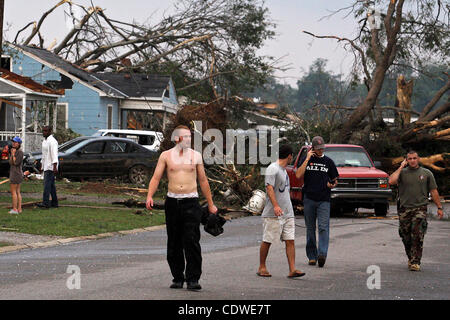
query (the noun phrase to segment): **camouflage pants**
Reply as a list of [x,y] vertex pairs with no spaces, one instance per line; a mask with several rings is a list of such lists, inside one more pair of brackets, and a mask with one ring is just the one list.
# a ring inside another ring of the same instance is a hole
[[420,264],[423,248],[423,243],[428,224],[426,219],[427,217],[427,206],[420,206],[422,207],[406,208],[401,208],[398,210],[399,218],[399,233],[405,248],[406,253],[411,264]]

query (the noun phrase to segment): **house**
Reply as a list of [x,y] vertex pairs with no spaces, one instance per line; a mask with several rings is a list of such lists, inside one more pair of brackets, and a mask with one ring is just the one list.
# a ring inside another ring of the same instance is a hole
[[10,140],[15,136],[21,136],[23,141],[22,146],[23,150],[28,151],[34,151],[41,148],[42,138],[42,134],[37,132],[38,117],[40,108],[49,109],[49,105],[56,105],[57,100],[64,94],[64,90],[55,90],[42,85],[26,77],[21,76],[0,67],[0,141]]
[[79,67],[63,59],[50,51],[33,46],[26,46],[9,43],[4,43],[4,49],[1,62],[2,67],[21,76],[30,78],[34,81],[54,90],[64,90],[64,95],[58,96],[55,108],[47,111],[46,121],[53,126],[55,131],[59,128],[69,128],[82,135],[90,135],[99,129],[125,129],[129,128],[162,131],[167,123],[169,115],[177,113],[178,105],[174,84],[170,76],[140,74],[134,73],[93,73]]

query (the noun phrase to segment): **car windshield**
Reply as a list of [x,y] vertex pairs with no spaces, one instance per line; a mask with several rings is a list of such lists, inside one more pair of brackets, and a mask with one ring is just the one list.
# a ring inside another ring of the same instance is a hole
[[333,160],[337,167],[372,167],[372,163],[365,152],[362,148],[342,147],[327,147],[324,153]]
[[[67,148],[62,152],[71,153],[77,150],[88,143],[89,142],[93,140],[91,139],[82,139],[84,140],[79,140],[76,144],[72,144],[69,148]],[[60,152],[62,151],[60,150],[59,150]]]

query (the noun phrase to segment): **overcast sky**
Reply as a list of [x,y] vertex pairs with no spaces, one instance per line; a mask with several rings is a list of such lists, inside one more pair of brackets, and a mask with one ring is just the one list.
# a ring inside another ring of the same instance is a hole
[[[323,39],[313,39],[301,31],[306,30],[319,35],[334,35],[346,37],[351,37],[355,30],[355,23],[351,16],[345,19],[342,13],[327,19],[319,20],[333,11],[346,6],[352,1],[348,0],[331,1],[327,0],[266,0],[265,4],[269,9],[271,18],[277,25],[275,38],[269,42],[260,50],[261,54],[282,58],[280,65],[288,65],[291,69],[285,72],[276,74],[279,82],[289,84],[296,87],[296,82],[316,58],[323,58],[328,60],[327,69],[335,73],[347,74],[352,60],[352,55],[346,53],[336,41]],[[147,18],[154,19],[165,10],[170,8],[170,1],[140,0],[92,0],[94,4],[103,8],[108,16],[123,21],[134,21],[144,22]],[[56,4],[60,0],[5,0],[4,26],[5,40],[12,41],[19,30],[31,21],[39,20],[42,14]],[[41,28],[41,33],[47,38],[44,45],[48,45],[56,38],[59,42],[68,30],[64,18],[64,11],[69,7],[64,4],[48,16]],[[87,6],[91,4],[91,0],[72,0],[73,2]],[[24,38],[26,32],[20,35]],[[38,41],[36,36],[34,43]]]

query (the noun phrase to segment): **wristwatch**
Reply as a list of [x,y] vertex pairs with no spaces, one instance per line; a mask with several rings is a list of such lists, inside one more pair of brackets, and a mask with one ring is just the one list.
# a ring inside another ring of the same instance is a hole
[[438,207],[437,210],[443,210],[443,207]]

